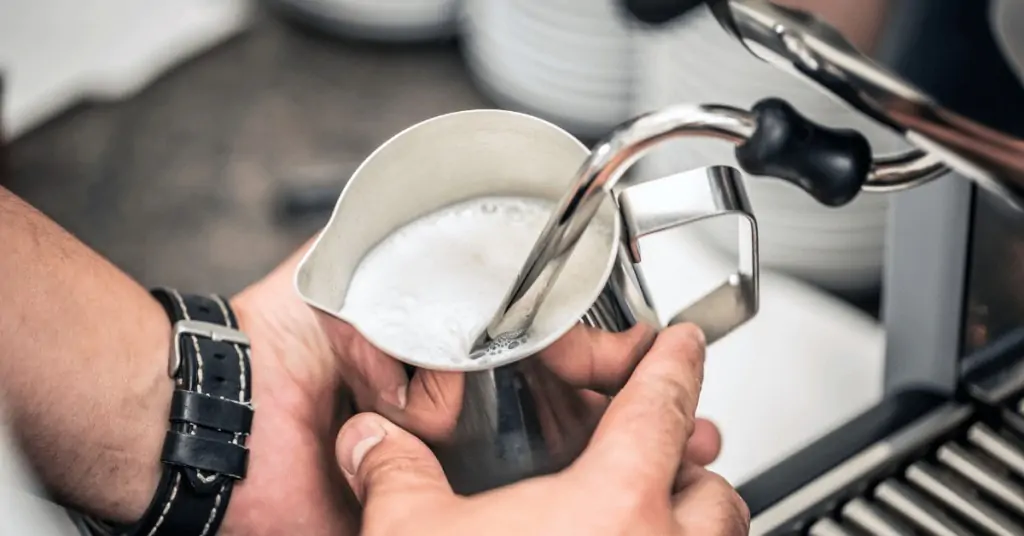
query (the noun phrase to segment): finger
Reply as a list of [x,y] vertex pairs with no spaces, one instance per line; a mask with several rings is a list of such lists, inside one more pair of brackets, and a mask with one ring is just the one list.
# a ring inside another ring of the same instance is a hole
[[466,374],[458,372],[446,372],[417,369],[411,380],[408,390],[408,403],[403,411],[381,412],[387,417],[400,426],[432,444],[443,444],[452,438],[461,411],[465,388]]
[[618,396],[613,400],[601,421],[582,460],[612,469],[618,477],[630,480],[633,485],[639,482],[655,491],[669,490],[695,427],[695,413],[703,374],[704,338],[698,327],[691,324],[681,324],[667,329],[662,332]]
[[624,332],[615,333],[579,324],[538,355],[551,371],[568,383],[578,388],[592,389],[613,395],[620,390],[654,339],[655,331],[649,326],[639,324]]
[[563,459],[570,455],[574,457],[583,450],[596,425],[604,406],[597,406],[602,400],[606,402],[607,398],[592,391],[580,390],[571,386],[550,371],[544,364],[533,359],[520,363],[520,369],[536,412],[541,434],[550,455],[556,458]]
[[452,492],[441,467],[435,456],[423,442],[381,416],[369,412],[354,416],[343,426],[336,444],[338,462],[352,490],[364,506],[401,511],[414,502],[451,496]]
[[673,514],[682,529],[687,533],[717,536],[739,536],[749,534],[750,514],[746,504],[731,485],[722,477],[696,465],[686,465],[681,472],[677,480],[679,492],[673,496]]
[[379,412],[391,414],[405,409],[408,399],[408,377],[401,363],[376,348],[368,341],[351,325],[318,311],[318,321],[327,335],[333,349],[342,361],[339,365],[342,369],[342,377],[349,385],[356,397],[357,403],[361,408],[371,408]]
[[706,419],[699,418],[695,420],[694,432],[687,443],[685,455],[685,460],[698,465],[703,466],[713,463],[717,458],[721,451],[722,440],[720,432],[715,424]]

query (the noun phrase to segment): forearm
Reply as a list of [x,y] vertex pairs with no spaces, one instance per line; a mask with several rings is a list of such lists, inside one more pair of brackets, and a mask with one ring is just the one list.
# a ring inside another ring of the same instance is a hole
[[170,339],[169,323],[159,304],[135,282],[43,215],[0,187],[0,394],[11,426],[40,477],[58,499],[109,519],[127,521],[140,517],[156,489],[160,469],[159,454],[167,424],[172,383],[165,373]]

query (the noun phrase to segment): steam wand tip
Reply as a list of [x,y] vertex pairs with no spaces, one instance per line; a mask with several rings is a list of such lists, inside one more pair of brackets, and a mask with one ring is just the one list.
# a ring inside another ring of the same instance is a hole
[[476,339],[470,348],[469,359],[476,360],[481,358],[486,355],[494,340],[485,328]]

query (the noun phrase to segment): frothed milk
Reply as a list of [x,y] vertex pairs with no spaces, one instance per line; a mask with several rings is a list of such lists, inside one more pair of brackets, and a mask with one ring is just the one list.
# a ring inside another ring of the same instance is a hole
[[[477,198],[450,206],[416,220],[397,230],[374,247],[359,264],[350,283],[341,314],[371,341],[399,356],[414,357],[418,363],[448,368],[467,360],[473,342],[486,326],[508,291],[554,208],[554,203],[540,199],[502,196]],[[611,229],[595,219],[578,244],[543,307],[557,308],[565,296],[595,291],[591,288],[581,288],[578,275],[585,271],[602,270],[608,263],[608,242],[611,238]],[[566,316],[538,314],[534,331],[546,333],[558,328],[542,324]]]

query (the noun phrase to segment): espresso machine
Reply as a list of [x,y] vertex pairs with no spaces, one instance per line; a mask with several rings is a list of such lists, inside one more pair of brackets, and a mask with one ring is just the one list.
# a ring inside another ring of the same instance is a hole
[[[705,2],[626,0],[628,11],[645,24],[659,25],[700,9],[710,9],[739,47],[836,97],[841,102],[902,135],[915,149],[903,155],[854,155],[837,139],[827,143],[821,166],[765,165],[766,153],[738,145],[737,159],[749,174],[783,176],[826,204],[841,205],[856,190],[822,176],[799,180],[825,168],[834,179],[843,169],[860,166],[860,191],[895,191],[890,217],[881,315],[886,329],[885,398],[877,405],[742,485],[739,490],[752,511],[752,535],[1024,535],[1024,204],[1024,86],[993,37],[990,0],[895,0],[863,3],[865,10],[884,5],[887,11],[876,49],[869,54],[855,48],[836,28],[810,12],[827,1],[709,0]],[[823,142],[812,126],[794,120],[779,128],[801,130],[806,149]]]

